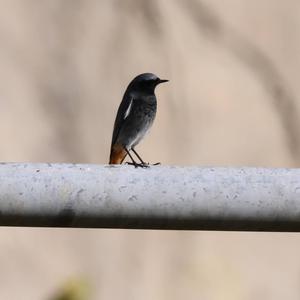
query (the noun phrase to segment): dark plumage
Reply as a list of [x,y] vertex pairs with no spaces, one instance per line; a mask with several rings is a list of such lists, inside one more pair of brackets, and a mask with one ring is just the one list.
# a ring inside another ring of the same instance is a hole
[[[121,103],[119,107],[114,125],[111,148],[110,159],[109,164],[121,164],[127,155],[128,154],[135,166],[144,166],[146,165],[139,155],[137,153],[134,148],[146,134],[150,128],[154,120],[156,114],[157,104],[156,97],[154,92],[157,85],[169,80],[162,80],[152,73],[143,73],[134,78],[130,83],[126,90]],[[141,163],[137,164],[130,153],[131,149],[134,152]]]

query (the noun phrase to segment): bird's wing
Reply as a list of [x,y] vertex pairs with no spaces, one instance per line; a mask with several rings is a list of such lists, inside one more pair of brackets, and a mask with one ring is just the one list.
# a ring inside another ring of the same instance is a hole
[[118,135],[126,118],[128,117],[130,113],[132,108],[133,98],[131,95],[127,95],[125,94],[119,107],[114,125],[113,135],[112,140],[112,145],[116,142]]
[[131,111],[132,106],[133,102],[133,98],[131,98],[127,109],[126,109],[123,119],[124,117],[124,120],[127,118]]

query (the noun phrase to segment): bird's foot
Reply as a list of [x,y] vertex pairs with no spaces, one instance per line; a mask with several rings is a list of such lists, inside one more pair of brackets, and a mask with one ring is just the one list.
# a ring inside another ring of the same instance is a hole
[[161,165],[161,163],[159,162],[152,164],[154,166]]
[[126,162],[126,164],[131,165],[132,165],[136,168],[140,167],[143,168],[149,168],[150,167],[149,164],[145,163],[140,163]]

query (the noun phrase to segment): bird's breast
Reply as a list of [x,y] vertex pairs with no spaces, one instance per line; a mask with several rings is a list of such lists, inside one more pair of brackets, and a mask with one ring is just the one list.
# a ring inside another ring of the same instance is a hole
[[139,103],[135,105],[134,105],[132,109],[132,115],[128,125],[131,129],[128,131],[131,132],[130,141],[130,147],[133,147],[138,144],[141,140],[147,133],[151,127],[155,118],[156,112],[156,102],[155,104],[143,103]]

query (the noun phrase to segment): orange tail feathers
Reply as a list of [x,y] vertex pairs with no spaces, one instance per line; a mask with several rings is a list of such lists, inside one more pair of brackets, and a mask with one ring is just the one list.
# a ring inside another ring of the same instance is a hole
[[127,153],[122,145],[116,145],[116,144],[112,146],[111,151],[110,157],[109,164],[121,164],[125,158],[127,154]]

